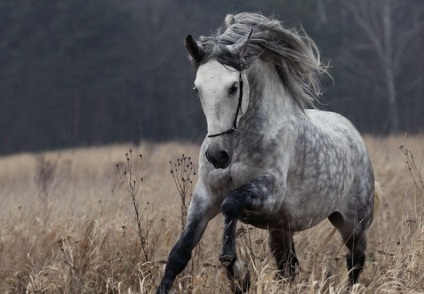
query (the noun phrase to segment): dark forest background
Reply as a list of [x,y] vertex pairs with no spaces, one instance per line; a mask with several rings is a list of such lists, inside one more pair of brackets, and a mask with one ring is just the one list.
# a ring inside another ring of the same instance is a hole
[[381,135],[396,132],[421,132],[424,128],[424,0],[263,0],[259,1],[197,0],[36,0],[0,0],[0,154],[122,142],[181,140],[199,141],[205,134],[205,122],[199,103],[192,92],[194,71],[187,60],[183,41],[188,33],[196,36],[209,34],[221,25],[226,14],[247,11],[259,11],[266,15],[273,15],[284,22],[285,26],[303,28],[317,43],[324,61],[329,63],[334,82],[327,78],[323,82],[327,92],[320,98],[320,108],[338,112],[349,118],[361,132]]

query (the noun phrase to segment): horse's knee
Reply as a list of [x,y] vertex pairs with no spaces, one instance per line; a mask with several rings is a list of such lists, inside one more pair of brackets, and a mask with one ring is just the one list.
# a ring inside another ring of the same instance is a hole
[[224,216],[224,217],[237,218],[239,217],[244,207],[244,202],[231,194],[229,194],[224,200],[222,204],[221,205],[221,211]]
[[224,216],[228,214],[229,212],[233,210],[233,200],[228,198],[231,198],[227,196],[224,200],[221,205],[221,211]]

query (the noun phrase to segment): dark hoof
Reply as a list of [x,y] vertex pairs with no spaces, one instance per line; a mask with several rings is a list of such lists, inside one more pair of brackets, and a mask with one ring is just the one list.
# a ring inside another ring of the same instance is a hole
[[225,266],[229,266],[231,264],[235,261],[235,256],[230,255],[226,254],[227,255],[221,255],[219,258],[220,262]]
[[225,242],[225,243],[222,248],[220,254],[219,259],[222,264],[228,265],[235,261],[236,260],[236,256],[234,248],[228,243],[230,242]]

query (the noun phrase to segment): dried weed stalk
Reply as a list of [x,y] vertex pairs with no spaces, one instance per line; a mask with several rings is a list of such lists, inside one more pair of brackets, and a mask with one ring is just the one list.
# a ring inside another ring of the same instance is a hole
[[404,145],[402,145],[398,148],[403,152],[404,156],[405,165],[408,170],[415,185],[417,189],[418,195],[423,196],[424,196],[424,184],[423,175],[422,177],[420,166],[417,166],[414,156],[411,150],[407,149]]
[[48,204],[47,203],[48,192],[54,180],[57,168],[58,165],[56,161],[48,160],[45,156],[40,154],[36,156],[36,167],[34,180],[37,187],[39,191],[38,195],[44,204]]
[[82,292],[82,291],[84,287],[84,283],[82,277],[78,275],[76,269],[72,252],[72,250],[69,243],[70,243],[69,236],[67,239],[63,238],[59,239],[57,242],[62,253],[62,255],[63,261],[68,271],[71,278],[69,282],[70,289],[73,289],[73,291],[78,292]]
[[135,214],[135,219],[137,227],[137,231],[143,255],[145,263],[149,261],[148,244],[147,240],[149,232],[149,228],[147,225],[145,230],[143,229],[142,222],[142,217],[140,213],[140,207],[138,197],[142,198],[141,197],[141,185],[143,182],[143,178],[141,177],[142,157],[140,153],[138,157],[140,161],[134,162],[132,150],[130,150],[129,153],[126,153],[126,170],[122,172],[118,163],[116,166],[121,183],[123,184],[131,198]]
[[186,157],[183,153],[182,156],[176,160],[178,161],[174,163],[170,162],[171,167],[170,172],[173,178],[180,197],[181,203],[181,220],[182,230],[184,229],[188,210],[188,206],[192,193],[193,185],[193,181],[192,176],[196,176],[195,167],[190,157]]

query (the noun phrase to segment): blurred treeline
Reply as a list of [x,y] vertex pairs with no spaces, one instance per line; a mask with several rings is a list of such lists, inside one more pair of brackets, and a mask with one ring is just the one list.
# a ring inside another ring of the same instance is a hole
[[353,121],[360,131],[378,134],[404,131],[413,132],[422,131],[424,126],[424,0],[263,0],[259,1],[199,0],[13,0],[0,0],[0,154],[127,141],[154,140],[200,140],[205,134],[205,124],[199,103],[192,92],[194,72],[187,60],[183,40],[188,33],[197,36],[210,33],[220,26],[226,14],[244,11],[260,11],[266,15],[274,15],[290,27],[304,28],[320,48],[323,60],[330,63],[330,72],[334,80],[327,78],[322,81],[327,92],[320,98],[320,108],[340,112]]

